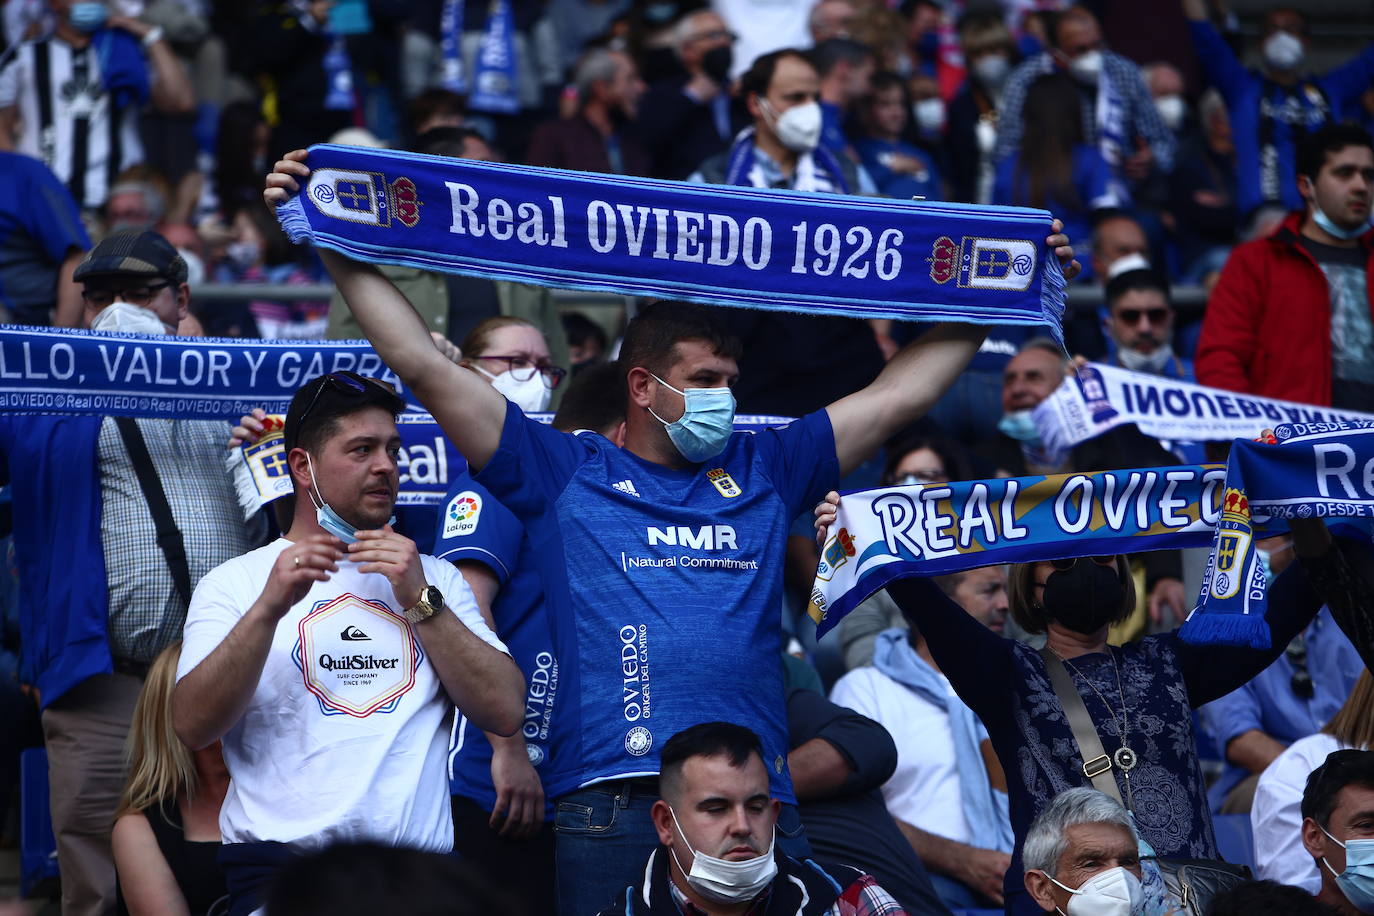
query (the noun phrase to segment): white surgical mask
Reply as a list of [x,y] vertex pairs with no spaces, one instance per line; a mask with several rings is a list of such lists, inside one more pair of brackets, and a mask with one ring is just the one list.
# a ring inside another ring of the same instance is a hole
[[1275,70],[1293,71],[1298,69],[1304,61],[1305,53],[1301,40],[1287,31],[1276,31],[1267,38],[1263,45],[1263,55],[1267,64]]
[[542,373],[537,371],[528,380],[520,381],[509,371],[495,376],[479,367],[475,367],[477,371],[491,379],[494,388],[527,414],[541,412],[547,409],[550,402],[552,393],[544,381]]
[[1156,109],[1161,119],[1169,130],[1176,132],[1182,127],[1186,113],[1186,104],[1182,96],[1174,94],[1157,97],[1154,101]]
[[1174,356],[1172,345],[1167,342],[1157,347],[1150,353],[1144,353],[1125,347],[1121,347],[1118,353],[1122,366],[1128,370],[1158,374],[1162,372]]
[[1066,916],[1132,916],[1142,909],[1144,895],[1140,880],[1132,873],[1120,866],[1097,873],[1077,889],[1070,888],[1049,876],[1049,880],[1072,895],[1067,907]]
[[926,134],[934,134],[942,130],[945,124],[946,114],[944,102],[939,97],[931,97],[915,102],[912,107],[913,116],[920,131]]
[[1001,87],[1010,71],[1010,60],[1005,54],[986,54],[973,63],[973,73],[985,87],[995,90]]
[[805,153],[814,150],[818,145],[822,129],[822,114],[819,104],[813,101],[794,106],[788,109],[779,116],[774,114],[771,104],[760,96],[759,103],[765,114],[773,123],[773,127],[781,143],[792,152]]
[[772,882],[777,873],[777,867],[773,852],[774,840],[770,838],[769,850],[761,856],[740,861],[732,861],[709,856],[692,848],[679,824],[674,811],[669,807],[675,826],[688,850],[694,855],[691,870],[683,869],[675,850],[669,849],[680,869],[686,873],[689,886],[703,897],[716,903],[727,904],[743,903],[753,899]]
[[1103,64],[1103,56],[1100,50],[1091,50],[1079,56],[1071,61],[1070,68],[1076,78],[1085,83],[1096,83],[1101,72]]
[[135,333],[155,335],[164,335],[173,333],[175,328],[169,329],[158,315],[151,310],[120,300],[116,300],[96,314],[89,328],[94,331],[121,333]]

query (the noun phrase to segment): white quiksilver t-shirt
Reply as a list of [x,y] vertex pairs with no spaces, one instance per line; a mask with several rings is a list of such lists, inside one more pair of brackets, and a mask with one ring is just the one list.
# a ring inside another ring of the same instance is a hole
[[[263,674],[242,719],[223,737],[223,754],[232,779],[219,818],[224,843],[275,841],[313,850],[339,840],[366,840],[443,852],[451,849],[453,832],[445,758],[452,706],[419,640],[403,616],[389,581],[378,573],[358,573],[357,564],[342,560],[330,580],[318,584],[278,622]],[[178,681],[208,657],[262,593],[275,559],[291,542],[281,539],[218,566],[199,582],[190,605],[177,675]],[[486,643],[502,651],[507,650],[481,619],[469,588],[451,564],[422,555],[426,581],[440,588],[452,613]]]

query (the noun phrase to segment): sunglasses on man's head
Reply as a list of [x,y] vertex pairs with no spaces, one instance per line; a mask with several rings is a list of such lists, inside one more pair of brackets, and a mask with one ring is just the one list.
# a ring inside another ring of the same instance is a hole
[[394,388],[381,380],[361,376],[357,377],[339,372],[331,372],[322,377],[324,381],[318,385],[308,405],[302,413],[296,424],[297,429],[301,428],[317,404],[321,393],[328,387],[342,394],[350,396],[361,396],[366,393],[368,385],[372,385],[391,394],[395,394]]

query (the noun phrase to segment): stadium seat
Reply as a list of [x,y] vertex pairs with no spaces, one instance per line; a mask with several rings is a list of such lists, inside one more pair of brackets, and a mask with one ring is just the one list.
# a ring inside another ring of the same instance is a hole
[[47,752],[42,748],[33,748],[22,751],[20,762],[20,872],[20,895],[27,898],[38,883],[44,879],[57,878],[59,873],[55,840],[52,828],[49,804]]
[[1213,814],[1213,824],[1219,853],[1223,859],[1230,863],[1249,866],[1253,872],[1255,866],[1253,836],[1250,816],[1246,814]]

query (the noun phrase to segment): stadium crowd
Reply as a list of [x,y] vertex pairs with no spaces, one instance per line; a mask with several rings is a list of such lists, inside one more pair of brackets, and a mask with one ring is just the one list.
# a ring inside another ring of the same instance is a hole
[[[1300,7],[1187,0],[1141,4],[1040,0],[318,0],[4,0],[0,64],[0,313],[7,324],[174,336],[367,341],[461,455],[438,506],[398,505],[403,400],[388,382],[342,370],[304,380],[282,418],[260,410],[219,420],[0,414],[0,845],[19,838],[20,758],[43,746],[62,913],[205,914],[382,912],[554,914],[948,914],[1374,913],[1374,551],[1311,518],[1255,544],[1267,580],[1269,649],[1199,647],[1179,639],[1207,551],[1161,550],[1027,562],[892,582],[819,640],[806,608],[843,490],[1224,462],[1227,443],[1160,440],[1127,423],[1070,447],[1045,441],[1032,412],[1088,361],[1180,382],[1374,416],[1374,44],[1336,61]],[[355,261],[288,240],[272,210],[300,191],[317,143],[727,186],[1041,208],[1057,219],[1044,244],[1075,292],[1061,344],[1049,328],[901,322],[643,300],[578,310],[542,286]],[[276,436],[290,493],[248,512],[225,457]],[[736,415],[797,418],[754,436],[731,432]],[[273,288],[329,286],[331,296],[274,298]],[[1178,289],[1201,289],[1205,308],[1176,308]]]

